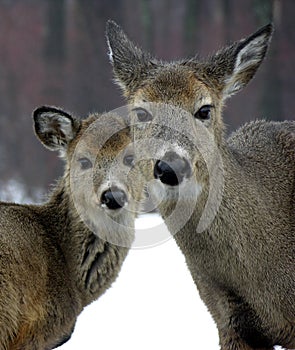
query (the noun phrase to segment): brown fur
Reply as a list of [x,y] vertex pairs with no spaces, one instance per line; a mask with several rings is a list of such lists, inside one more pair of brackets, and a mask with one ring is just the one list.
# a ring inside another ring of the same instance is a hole
[[[192,176],[184,180],[179,187],[184,194],[178,193],[178,188],[167,186],[158,180],[152,186],[152,195],[159,201],[159,193],[165,197],[159,205],[159,210],[169,229],[175,236],[176,241],[186,258],[188,267],[201,295],[217,325],[221,350],[271,350],[276,344],[290,349],[295,347],[295,163],[295,123],[258,121],[247,124],[225,139],[221,114],[224,100],[238,91],[251,80],[263,59],[271,36],[272,27],[268,25],[249,37],[221,50],[206,60],[195,58],[169,63],[155,60],[134,45],[114,22],[108,22],[107,35],[115,77],[133,108],[144,107],[153,117],[153,122],[134,128],[136,140],[152,138],[162,140],[163,147],[170,141],[170,150],[184,154],[192,169]],[[210,225],[200,233],[196,229],[205,210],[210,190],[216,190],[221,175],[224,181],[221,201],[218,211]],[[180,133],[184,129],[197,140],[204,136],[198,132],[203,128],[207,130],[217,147],[207,154],[206,164],[200,151]],[[199,120],[193,116],[203,105],[212,105],[210,119]],[[160,144],[155,150],[150,145],[140,150],[147,155],[161,160]],[[180,231],[176,229],[179,220],[191,210],[192,214]],[[147,102],[167,103],[166,111],[152,110],[154,105]],[[178,216],[168,217],[179,204]],[[146,175],[148,181],[153,177],[153,168]],[[217,152],[221,155],[222,163],[217,161]]]
[[[129,132],[125,126],[123,119],[113,115],[92,115],[82,122],[61,110],[49,107],[41,107],[34,112],[35,129],[38,137],[50,150],[60,150],[66,161],[64,176],[58,182],[47,203],[40,205],[23,205],[0,202],[0,350],[38,350],[51,349],[68,340],[73,330],[77,317],[84,307],[103,294],[116,278],[133,239],[133,226],[137,203],[140,199],[143,185],[138,182],[139,178],[136,168],[130,169],[121,164],[124,150],[130,143]],[[122,173],[114,174],[113,179],[126,190],[129,197],[128,210],[106,214],[99,204],[101,190],[100,186],[104,184],[115,161]],[[99,237],[95,235],[79,216],[73,195],[77,195],[85,206],[91,221],[97,214],[99,222],[93,226],[99,232]],[[88,141],[80,149],[83,156],[94,157],[93,169],[82,171],[75,158],[76,145],[84,138]],[[121,237],[122,246],[115,245],[101,239],[107,233]],[[96,121],[101,121],[102,130],[97,130],[87,140],[86,129]],[[121,130],[103,145],[99,145],[99,140],[111,129]],[[88,196],[87,180],[93,182],[96,193]],[[70,175],[75,166],[79,181],[73,185],[76,178]],[[123,224],[120,231],[117,226],[112,224],[113,220]],[[111,216],[111,221],[103,223],[106,217]],[[133,184],[132,189],[129,184],[130,178]]]

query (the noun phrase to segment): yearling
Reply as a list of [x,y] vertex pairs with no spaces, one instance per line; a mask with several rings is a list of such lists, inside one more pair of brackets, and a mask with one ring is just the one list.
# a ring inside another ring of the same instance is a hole
[[134,236],[133,227],[137,203],[140,199],[142,184],[138,183],[140,178],[136,172],[136,167],[130,169],[133,159],[128,129],[125,125],[124,119],[112,114],[100,115],[95,114],[82,121],[61,110],[51,107],[40,107],[34,113],[34,124],[37,137],[49,150],[57,150],[66,161],[64,176],[58,182],[47,203],[40,205],[24,205],[0,202],[0,350],[37,350],[52,349],[70,339],[77,317],[86,305],[99,297],[111,284],[117,276]]
[[[164,152],[158,145],[154,154],[150,152],[151,147],[143,149],[146,154],[158,159],[146,178],[155,177],[152,193],[156,200],[163,199],[159,206],[160,212],[186,258],[188,267],[203,299],[218,327],[221,350],[273,349],[276,344],[288,348],[295,348],[295,122],[275,122],[257,121],[244,125],[226,140],[221,114],[224,101],[243,87],[251,80],[264,57],[272,34],[272,26],[268,25],[247,38],[236,42],[204,60],[195,58],[169,63],[156,60],[135,46],[114,22],[109,21],[107,27],[107,37],[116,80],[124,92],[142,126],[134,128],[135,139],[147,138],[162,139]],[[176,228],[188,211],[192,213],[185,223]],[[170,108],[156,110],[155,104],[167,104]],[[216,201],[207,206],[211,193],[215,194]],[[204,152],[199,151],[204,143]],[[175,212],[177,205],[181,209]]]

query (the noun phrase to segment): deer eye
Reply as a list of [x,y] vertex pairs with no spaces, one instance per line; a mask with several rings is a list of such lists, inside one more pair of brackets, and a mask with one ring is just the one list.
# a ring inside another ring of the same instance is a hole
[[136,114],[139,121],[142,122],[147,122],[151,120],[152,120],[152,115],[145,109],[140,107],[138,108],[134,108],[133,110]]
[[81,170],[86,170],[92,168],[93,164],[92,166],[92,163],[88,158],[84,157],[79,159],[78,160],[79,164],[80,163]]
[[195,118],[201,120],[201,121],[210,119],[211,115],[211,111],[212,105],[205,105],[201,107],[194,115]]
[[123,164],[130,167],[134,166],[134,155],[130,154],[129,155],[125,155],[123,159]]

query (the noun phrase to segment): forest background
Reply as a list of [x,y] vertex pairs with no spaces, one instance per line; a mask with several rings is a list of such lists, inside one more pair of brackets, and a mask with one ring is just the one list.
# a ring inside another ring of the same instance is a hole
[[205,56],[233,41],[245,37],[270,21],[274,22],[275,32],[267,58],[253,81],[243,91],[228,101],[223,115],[229,132],[246,122],[258,118],[273,120],[295,119],[295,76],[294,72],[295,54],[295,0],[289,0],[123,0],[12,0],[0,0],[0,199],[10,200],[17,193],[17,200],[41,201],[53,180],[62,173],[62,164],[54,154],[42,148],[33,133],[31,115],[36,107],[44,104],[59,106],[84,118],[91,112],[102,112],[117,108],[125,103],[120,91],[113,83],[111,66],[108,60],[105,33],[105,27],[107,19],[113,19],[122,26],[129,37],[141,47],[163,60],[172,60],[198,54]]

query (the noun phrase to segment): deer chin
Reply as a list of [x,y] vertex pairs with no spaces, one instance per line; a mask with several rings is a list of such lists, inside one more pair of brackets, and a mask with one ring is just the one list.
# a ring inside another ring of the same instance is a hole
[[191,178],[184,178],[180,184],[176,186],[167,185],[163,183],[159,180],[153,180],[149,187],[151,192],[152,198],[156,200],[157,204],[163,201],[175,200],[173,201],[196,201],[201,193],[203,188],[202,184],[196,182],[194,178],[190,177]]
[[130,247],[133,241],[134,237],[134,222],[129,217],[131,213],[126,213],[127,208],[123,208],[116,210],[103,209],[99,208],[100,209],[87,214],[89,215],[83,219],[84,223],[93,234],[103,240],[111,243],[116,245]]

